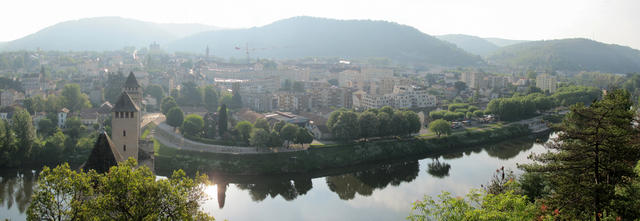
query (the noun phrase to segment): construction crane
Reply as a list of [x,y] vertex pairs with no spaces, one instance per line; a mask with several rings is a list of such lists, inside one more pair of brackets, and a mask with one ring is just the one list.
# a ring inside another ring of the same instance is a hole
[[245,47],[240,47],[236,46],[235,49],[236,50],[244,50],[246,54],[247,58],[247,63],[250,64],[250,52],[254,52],[259,50],[263,50],[274,49],[272,48],[250,48],[247,42],[245,45]]

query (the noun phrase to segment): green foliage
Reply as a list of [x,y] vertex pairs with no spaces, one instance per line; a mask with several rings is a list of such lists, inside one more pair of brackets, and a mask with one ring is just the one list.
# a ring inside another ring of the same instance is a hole
[[300,144],[309,144],[309,143],[313,142],[314,137],[313,136],[306,128],[303,128],[299,127],[296,132],[294,142]]
[[249,140],[250,134],[253,128],[253,126],[250,122],[246,121],[240,121],[242,122],[238,122],[234,128],[234,129],[240,136],[240,140],[243,142],[248,142]]
[[197,85],[193,82],[187,82],[183,83],[181,88],[180,95],[177,99],[177,103],[181,105],[190,106],[199,106],[202,104],[203,100],[203,93],[202,91],[198,89]]
[[91,107],[89,100],[87,95],[82,93],[78,84],[66,84],[61,92],[61,96],[63,100],[63,106],[67,107],[71,112],[75,112],[80,110],[84,108],[88,108]]
[[234,91],[232,95],[232,98],[230,107],[233,109],[238,109],[242,108],[243,104],[242,103],[242,99],[240,94],[239,91]]
[[571,107],[571,112],[567,115],[559,128],[561,132],[554,144],[547,147],[554,151],[532,156],[536,163],[522,166],[528,172],[539,172],[548,177],[551,184],[551,195],[545,199],[555,208],[561,208],[560,214],[566,219],[592,219],[598,214],[617,215],[626,218],[634,219],[639,218],[637,213],[630,214],[626,208],[622,207],[628,199],[616,194],[616,190],[626,189],[630,186],[630,181],[637,178],[630,165],[634,164],[640,159],[639,142],[633,139],[638,133],[638,129],[632,126],[634,111],[629,109],[632,105],[628,92],[621,90],[612,90],[603,99],[592,103],[589,107],[579,103]]
[[288,123],[280,130],[279,135],[280,133],[280,138],[285,141],[292,142],[295,140],[297,132],[299,127],[293,124]]
[[271,138],[269,132],[262,128],[255,127],[252,130],[249,137],[249,141],[250,145],[258,147],[264,147],[268,146]]
[[357,138],[359,135],[358,117],[357,114],[351,111],[345,111],[340,113],[335,122],[329,129],[332,133],[334,138],[342,140],[349,140]]
[[254,123],[254,128],[260,128],[265,130],[266,131],[270,131],[270,127],[269,124],[265,118],[258,118]]
[[155,101],[159,103],[162,101],[162,100],[164,96],[164,92],[163,88],[159,85],[155,84],[152,84],[146,87],[148,88],[145,89],[145,93],[150,95],[157,100]]
[[602,43],[582,38],[575,38],[571,39],[550,40],[542,41],[535,41],[512,45],[507,47],[503,47],[488,58],[497,64],[522,67],[529,67],[541,70],[592,71],[603,71],[617,73],[625,73],[637,71],[640,64],[637,51],[631,48],[622,46]]
[[161,110],[163,114],[167,115],[170,109],[171,109],[178,106],[177,103],[173,97],[169,96],[164,98],[163,97],[161,104]]
[[228,121],[226,104],[223,103],[220,108],[218,112],[218,130],[219,134],[221,137],[225,135],[227,131],[227,127]]
[[429,125],[429,130],[433,132],[434,132],[439,138],[442,134],[447,135],[451,134],[451,123],[448,121],[441,119],[437,119],[439,120],[432,121]]
[[20,160],[26,160],[30,158],[33,147],[36,145],[37,141],[36,133],[34,128],[30,114],[25,110],[20,108],[15,110],[12,118],[11,129],[15,135],[17,142],[16,141],[17,149],[17,153],[15,157]]
[[167,124],[175,128],[181,126],[183,122],[184,118],[184,114],[182,110],[178,107],[177,106],[172,108],[168,111],[166,118],[166,120]]
[[205,198],[202,183],[206,182],[206,176],[197,176],[195,180],[186,177],[184,172],[180,170],[176,171],[167,179],[157,179],[147,167],[137,167],[135,160],[129,159],[128,161],[110,169],[109,173],[99,174],[94,171],[84,172],[71,170],[68,164],[64,164],[52,169],[44,167],[38,178],[38,185],[32,197],[32,201],[27,211],[27,220],[166,220],[189,220],[198,219],[213,220],[213,218],[200,211],[200,204]]
[[422,201],[414,201],[411,215],[406,219],[411,220],[479,220],[534,220],[537,214],[537,210],[536,206],[528,201],[526,196],[522,196],[515,194],[511,191],[501,194],[489,194],[476,190],[472,190],[463,198],[453,197],[450,193],[444,192],[438,196],[438,200],[426,195]]
[[47,136],[51,135],[55,130],[56,128],[56,124],[53,123],[52,120],[51,120],[47,118],[43,118],[38,121],[38,129],[41,134],[46,137]]
[[183,134],[187,134],[191,136],[200,136],[203,134],[204,122],[203,118],[200,116],[196,114],[190,114],[188,115],[187,115],[181,127],[181,131]]
[[118,72],[117,74],[115,73],[108,73],[107,78],[106,86],[104,90],[106,100],[113,104],[116,102],[122,92],[122,89],[124,84],[126,80],[126,78],[122,72]]
[[214,112],[218,110],[219,98],[219,96],[217,90],[211,85],[209,85],[204,88],[204,101],[205,109],[206,107],[209,112]]
[[379,126],[378,124],[379,122],[375,114],[371,112],[365,112],[361,114],[360,114],[358,119],[360,134],[363,137],[372,137],[377,135]]

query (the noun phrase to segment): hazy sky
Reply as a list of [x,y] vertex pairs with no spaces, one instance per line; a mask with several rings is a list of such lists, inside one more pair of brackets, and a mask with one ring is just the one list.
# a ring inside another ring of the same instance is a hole
[[343,19],[366,19],[391,21],[416,27],[423,32],[432,35],[458,33],[487,37],[496,37],[531,40],[582,37],[609,43],[623,44],[640,50],[640,0],[533,0],[529,1],[507,0],[365,0],[318,0],[314,1],[294,0],[264,0],[260,1],[240,0],[175,0],[171,1],[157,0],[114,0],[104,1],[82,0],[3,0],[0,4],[0,41],[7,41],[22,37],[46,27],[63,21],[98,16],[118,16],[148,21],[167,23],[199,23],[223,27],[234,28],[261,26],[280,19],[303,15]]

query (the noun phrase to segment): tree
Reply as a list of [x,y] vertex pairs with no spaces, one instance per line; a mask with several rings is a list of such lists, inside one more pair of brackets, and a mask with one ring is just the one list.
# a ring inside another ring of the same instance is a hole
[[164,96],[164,92],[162,87],[160,85],[154,84],[152,84],[146,87],[145,93],[146,93],[152,96],[158,103],[162,101]]
[[287,123],[280,131],[279,133],[282,140],[289,142],[293,142],[295,140],[297,131],[298,130],[298,126],[295,125],[290,123]]
[[630,180],[637,179],[630,165],[634,165],[640,158],[640,147],[637,141],[638,128],[632,126],[634,111],[630,109],[632,103],[628,92],[617,89],[609,92],[602,100],[595,101],[588,107],[580,103],[571,107],[571,112],[567,115],[559,128],[560,132],[556,141],[547,147],[554,150],[533,156],[536,163],[522,166],[527,172],[539,172],[549,177],[552,189],[551,194],[547,199],[550,205],[561,209],[560,213],[564,219],[591,219],[600,220],[602,215],[615,214],[628,219],[627,209],[616,205],[624,205],[626,199],[618,195],[619,190],[630,185]]
[[411,111],[402,111],[402,115],[406,124],[406,132],[408,132],[404,135],[409,134],[418,133],[422,127],[422,122],[421,124],[420,118],[415,112]]
[[463,91],[467,89],[467,87],[466,83],[465,83],[461,81],[456,81],[454,84],[454,88],[455,88],[458,94]]
[[448,135],[451,133],[451,123],[448,121],[441,119],[439,119],[434,121],[429,124],[429,130],[433,132],[439,137],[443,134]]
[[71,112],[75,112],[80,110],[84,108],[89,108],[91,105],[86,94],[83,94],[80,90],[80,86],[77,84],[66,84],[63,89],[61,93],[63,100],[63,105],[68,108]]
[[304,83],[299,81],[295,81],[293,84],[292,89],[295,92],[305,92],[305,90]]
[[120,95],[122,91],[123,86],[126,80],[126,78],[122,72],[118,72],[117,74],[113,73],[108,73],[107,78],[106,84],[104,92],[105,92],[105,99],[113,104],[116,102]]
[[204,136],[207,138],[213,139],[214,138],[217,136],[217,125],[216,123],[217,119],[213,119],[215,115],[210,114],[206,114],[204,120]]
[[16,139],[17,137],[17,159],[23,160],[27,160],[30,158],[32,149],[35,144],[37,139],[35,129],[34,129],[31,117],[27,111],[23,109],[19,108],[14,111],[11,124],[11,129],[15,134]]
[[168,97],[163,98],[161,105],[161,110],[164,115],[167,115],[170,109],[171,109],[178,106],[174,98],[170,96]]
[[203,96],[202,91],[199,90],[197,86],[194,82],[187,82],[183,83],[180,91],[180,95],[178,98],[177,102],[182,105],[193,106],[198,106],[202,104],[203,100]]
[[67,138],[59,129],[58,131],[51,135],[46,138],[45,143],[40,155],[40,159],[46,164],[50,165],[54,165],[60,162],[60,159],[62,159],[62,155],[65,147],[65,142]]
[[375,114],[371,112],[365,112],[361,114],[360,115],[358,119],[359,124],[360,136],[366,139],[366,138],[371,137],[378,135],[378,130],[379,126],[378,124],[378,120]]
[[17,151],[16,141],[15,134],[11,130],[11,128],[9,124],[2,120],[0,120],[0,167],[6,167],[13,166],[19,162],[14,156]]
[[359,134],[358,115],[353,112],[349,111],[345,111],[340,114],[336,122],[329,129],[332,133],[334,137],[343,140],[348,140],[357,138]]
[[191,114],[187,115],[183,123],[182,124],[181,131],[182,133],[190,136],[194,136],[198,137],[202,135],[204,125],[204,121],[202,117],[196,114]]
[[270,133],[265,130],[266,129],[256,127],[252,129],[252,130],[249,137],[249,141],[250,145],[258,147],[265,147],[269,145],[270,137]]
[[444,192],[438,196],[438,200],[426,195],[423,200],[414,202],[411,214],[406,218],[409,220],[498,220],[535,220],[538,210],[537,206],[527,200],[527,197],[516,194],[512,191],[497,195],[489,194],[476,190],[471,190],[466,197],[452,197],[450,193]]
[[234,128],[238,133],[242,142],[248,142],[249,137],[251,132],[253,128],[253,126],[250,122],[246,121],[240,121],[242,122],[238,122]]
[[226,104],[222,104],[219,111],[218,112],[218,131],[220,136],[222,137],[227,131],[227,125],[228,121]]
[[219,98],[217,90],[211,85],[209,85],[205,87],[204,92],[204,104],[206,109],[210,112],[214,112],[218,110],[218,106]]
[[305,128],[299,127],[296,132],[295,139],[295,143],[302,144],[302,145],[311,143],[314,139],[313,135]]
[[269,124],[265,118],[258,118],[254,123],[254,128],[260,128],[266,130],[264,131],[269,131],[270,129],[270,128]]
[[269,135],[269,141],[267,146],[274,147],[278,147],[282,146],[283,142],[281,138],[280,137],[279,133],[276,131],[271,131]]
[[286,122],[282,121],[278,121],[278,122],[274,124],[272,131],[274,131],[278,133],[279,133],[282,128],[286,125]]
[[376,117],[378,121],[378,132],[377,136],[383,137],[388,136],[392,133],[391,128],[391,119],[390,115],[385,112],[380,111],[377,115]]
[[182,110],[178,107],[172,107],[168,112],[166,119],[167,124],[173,127],[174,127],[174,129],[182,125],[184,118],[184,114]]
[[65,131],[69,136],[71,138],[76,141],[80,136],[83,131],[83,126],[81,120],[77,117],[71,117],[66,120],[65,125]]
[[232,109],[237,109],[242,108],[242,99],[240,94],[239,91],[234,91],[232,95],[232,98],[231,105],[230,105]]
[[38,129],[40,133],[43,137],[46,137],[50,135],[55,131],[56,127],[56,126],[51,120],[47,118],[43,118],[38,121]]
[[68,164],[64,164],[52,169],[44,167],[38,178],[38,185],[33,194],[31,203],[27,211],[27,220],[157,220],[213,220],[213,218],[202,212],[200,206],[206,196],[203,190],[207,177],[198,175],[195,179],[188,178],[182,170],[175,171],[168,179],[157,179],[147,167],[137,167],[136,160],[130,159],[126,162],[111,168],[109,173],[99,174],[92,170],[88,172],[71,170]]

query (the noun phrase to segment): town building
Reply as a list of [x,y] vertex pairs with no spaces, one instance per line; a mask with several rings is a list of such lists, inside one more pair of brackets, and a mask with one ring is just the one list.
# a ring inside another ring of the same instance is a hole
[[541,74],[536,77],[536,87],[540,88],[543,91],[547,91],[550,93],[555,93],[557,86],[557,78],[558,77],[547,74]]
[[436,106],[437,102],[436,96],[428,94],[426,90],[413,86],[399,85],[394,87],[393,93],[383,95],[363,94],[359,100],[353,102],[359,104],[359,108],[365,109],[378,108],[385,106],[390,106],[396,108],[420,108]]

